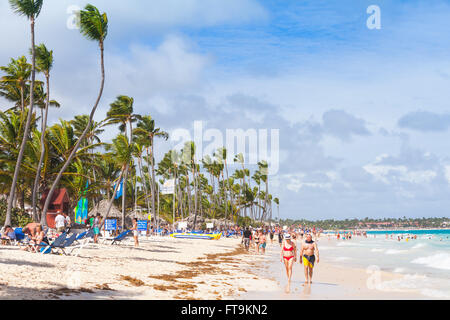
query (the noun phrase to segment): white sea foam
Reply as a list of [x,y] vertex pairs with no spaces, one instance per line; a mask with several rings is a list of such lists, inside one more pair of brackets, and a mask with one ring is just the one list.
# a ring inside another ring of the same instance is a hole
[[334,247],[328,246],[320,246],[320,248],[318,249],[323,250],[327,250],[336,249]]
[[392,271],[395,273],[402,273],[406,271],[406,269],[402,268],[396,268]]
[[419,243],[415,245],[411,248],[413,249],[417,249],[425,247],[427,245],[424,243]]
[[351,240],[344,240],[347,242],[340,242],[336,245],[338,246],[353,247],[364,247],[367,246],[359,243],[351,242],[349,241]]
[[437,253],[430,256],[417,258],[412,261],[412,263],[425,265],[432,268],[447,270],[450,270],[450,255],[449,253],[445,253],[441,252],[443,253]]
[[421,294],[423,294],[423,295],[435,298],[439,298],[450,299],[450,293],[439,290],[431,289],[423,289],[422,291],[421,289]]
[[371,252],[384,252],[384,249],[378,248],[375,248],[371,249]]
[[377,289],[383,291],[397,291],[397,292],[401,291],[419,289],[423,288],[429,282],[428,278],[424,275],[416,274],[412,275],[408,274],[402,277],[402,278],[394,280],[387,281],[383,281],[377,285]]
[[337,261],[342,261],[353,260],[349,257],[341,256],[343,257],[338,257],[333,260]]
[[389,255],[399,254],[403,254],[408,252],[408,250],[403,250],[391,249],[387,249],[385,253]]

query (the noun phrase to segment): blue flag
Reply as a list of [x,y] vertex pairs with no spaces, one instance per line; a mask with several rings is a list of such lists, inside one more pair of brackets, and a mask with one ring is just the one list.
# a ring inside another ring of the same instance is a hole
[[[116,193],[115,199],[117,199],[121,197],[123,192],[123,178],[120,184]],[[117,185],[114,185],[114,189],[116,186]]]

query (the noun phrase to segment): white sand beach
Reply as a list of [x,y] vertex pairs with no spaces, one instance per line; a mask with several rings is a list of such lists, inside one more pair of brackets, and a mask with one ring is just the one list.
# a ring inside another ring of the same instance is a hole
[[202,300],[235,299],[245,300],[252,299],[261,300],[346,299],[428,299],[421,292],[420,288],[404,284],[407,275],[381,270],[351,266],[342,259],[335,259],[329,251],[340,242],[323,238],[319,240],[320,262],[315,265],[312,286],[304,286],[303,268],[298,262],[294,265],[291,291],[286,293],[285,288],[287,281],[284,268],[279,259],[280,249],[278,243],[268,244],[266,255],[255,255],[252,249],[249,254],[240,246],[240,239],[200,240],[149,237],[140,237],[140,248],[134,248],[132,238],[118,245],[91,244],[79,251],[74,251],[72,256],[52,254],[41,255],[22,251],[12,246],[0,246],[0,299],[160,299],[164,300],[177,299],[185,300],[198,299]]
[[134,248],[131,239],[119,245],[91,244],[70,256],[51,254],[44,255],[21,251],[15,246],[0,246],[0,299],[182,299],[221,299],[234,298],[248,291],[267,289],[276,285],[274,281],[257,277],[253,265],[265,258],[259,256],[243,254],[239,239],[201,240],[181,240],[170,238],[140,238],[141,244],[139,248]]

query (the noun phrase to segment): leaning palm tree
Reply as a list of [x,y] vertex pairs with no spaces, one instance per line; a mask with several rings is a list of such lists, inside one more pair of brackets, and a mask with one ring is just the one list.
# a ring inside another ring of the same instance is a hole
[[25,16],[30,20],[31,28],[31,39],[32,61],[31,83],[30,88],[30,105],[29,109],[23,137],[16,164],[11,187],[8,198],[7,212],[6,213],[5,225],[11,225],[11,216],[13,201],[21,164],[23,158],[29,135],[31,120],[32,120],[34,103],[34,89],[36,68],[35,63],[35,20],[39,15],[43,4],[43,0],[9,0],[10,5],[15,12],[20,15]]
[[45,153],[45,134],[46,130],[48,113],[48,109],[50,102],[50,71],[53,65],[53,51],[49,51],[43,43],[36,48],[36,66],[38,71],[43,73],[46,79],[46,96],[44,116],[42,120],[41,136],[41,140],[40,144],[41,148],[41,153],[38,165],[32,193],[32,200],[33,220],[37,222],[37,195],[41,171],[41,167],[44,159]]
[[70,155],[61,169],[58,174],[50,189],[45,202],[42,215],[46,215],[53,194],[63,174],[72,161],[82,141],[83,141],[91,127],[94,115],[102,96],[103,92],[105,79],[104,56],[104,41],[106,38],[108,30],[108,19],[106,13],[101,14],[95,6],[88,4],[85,9],[80,11],[80,32],[88,39],[98,42],[100,50],[101,64],[101,82],[99,94],[94,106],[91,111],[88,124],[82,134],[79,138]]

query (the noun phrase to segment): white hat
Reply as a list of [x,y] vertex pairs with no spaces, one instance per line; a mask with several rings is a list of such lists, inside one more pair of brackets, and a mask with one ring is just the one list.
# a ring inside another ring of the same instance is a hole
[[287,232],[284,236],[285,239],[291,239],[291,235],[288,233]]

